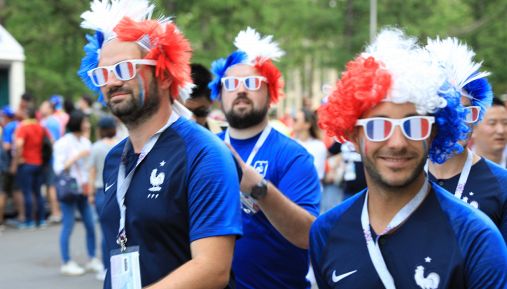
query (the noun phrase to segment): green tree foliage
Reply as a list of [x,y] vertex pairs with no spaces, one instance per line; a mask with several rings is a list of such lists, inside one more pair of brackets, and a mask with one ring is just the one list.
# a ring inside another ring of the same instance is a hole
[[[314,68],[331,68],[342,70],[346,62],[359,52],[369,40],[369,1],[339,0],[278,0],[260,1],[238,0],[154,0],[158,7],[156,13],[174,16],[174,20],[193,44],[193,61],[209,66],[214,59],[228,55],[233,49],[233,40],[238,31],[251,25],[263,34],[272,34],[287,53],[279,65],[284,71],[309,65]],[[76,75],[83,52],[84,36],[87,32],[80,28],[80,14],[89,7],[89,1],[61,0],[1,0],[4,6],[0,11],[0,21],[25,48],[27,89],[34,92],[41,99],[57,93],[72,97],[76,97],[83,93],[89,93]],[[491,79],[497,94],[507,93],[507,48],[507,26],[503,18],[507,11],[507,2],[503,0],[386,0],[378,2],[378,27],[389,26],[402,27],[409,33],[417,36],[424,42],[427,37],[457,36],[473,47],[477,53],[477,59],[484,60],[484,66],[493,73]],[[302,76],[303,81],[309,83],[312,79],[307,74]]]

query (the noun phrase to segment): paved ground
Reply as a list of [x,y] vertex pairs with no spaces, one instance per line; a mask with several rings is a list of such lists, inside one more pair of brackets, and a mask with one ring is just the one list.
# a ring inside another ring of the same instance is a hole
[[[0,233],[0,287],[5,288],[28,289],[65,289],[69,288],[78,289],[97,289],[102,288],[102,282],[95,279],[95,274],[91,273],[76,277],[70,277],[59,275],[60,262],[59,245],[58,246],[60,229],[60,225],[54,225],[45,229],[30,231],[20,231],[12,228],[8,228],[4,231]],[[71,239],[71,257],[80,264],[84,264],[87,260],[87,256],[85,247],[84,228],[81,222],[77,222],[75,226]],[[98,249],[99,234],[97,234],[97,255],[101,254]]]

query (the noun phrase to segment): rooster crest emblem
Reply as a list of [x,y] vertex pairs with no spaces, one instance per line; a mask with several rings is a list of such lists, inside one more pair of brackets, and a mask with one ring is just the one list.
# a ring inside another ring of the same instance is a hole
[[164,182],[165,176],[166,175],[162,172],[161,172],[157,174],[157,169],[153,169],[151,173],[150,180],[150,184],[153,186],[148,190],[151,192],[157,192],[161,190],[161,186],[160,185]]
[[414,276],[416,283],[420,288],[425,289],[437,289],[440,281],[440,278],[438,274],[433,272],[428,274],[425,278],[424,275],[425,268],[424,267],[420,265],[415,270],[415,274]]

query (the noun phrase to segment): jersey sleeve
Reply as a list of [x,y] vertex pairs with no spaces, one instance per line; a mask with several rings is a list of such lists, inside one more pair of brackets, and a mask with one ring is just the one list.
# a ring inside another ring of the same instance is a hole
[[323,256],[323,251],[325,247],[326,241],[326,233],[322,225],[323,221],[322,217],[316,220],[312,225],[310,232],[310,243],[309,250],[310,260],[319,289],[325,289],[329,288],[321,274],[322,270],[321,265],[321,260]]
[[241,211],[239,195],[239,182],[237,168],[233,160],[232,155],[223,144],[220,144],[218,139],[202,147],[199,152],[189,152],[188,193],[188,201],[190,220],[190,241],[213,236],[238,235],[242,235]]
[[496,229],[492,226],[491,228],[482,230],[483,231],[477,233],[471,242],[470,249],[466,262],[466,274],[468,277],[467,288],[502,289],[507,288],[507,250],[503,239]]
[[288,152],[281,155],[282,159],[286,159],[288,160],[280,171],[283,172],[277,187],[282,193],[295,203],[306,210],[311,214],[318,217],[319,212],[321,191],[319,179],[311,155],[302,149],[291,156]]

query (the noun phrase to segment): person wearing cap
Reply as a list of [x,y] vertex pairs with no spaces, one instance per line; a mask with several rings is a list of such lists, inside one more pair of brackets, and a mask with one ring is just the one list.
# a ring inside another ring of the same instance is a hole
[[350,140],[363,159],[367,188],[318,218],[313,224],[310,235],[310,255],[319,289],[338,288],[429,288],[433,289],[482,288],[507,288],[507,249],[499,231],[485,215],[455,198],[437,184],[428,180],[423,169],[427,158],[438,163],[444,162],[454,153],[459,153],[464,149],[457,141],[465,139],[469,129],[464,121],[465,111],[460,102],[460,94],[447,82],[439,65],[434,63],[427,52],[417,44],[416,39],[406,36],[398,29],[384,29],[364,52],[348,63],[326,104],[319,108],[320,125],[327,133],[341,141]]
[[[90,190],[88,197],[89,203],[96,206],[97,213],[101,212],[105,202],[104,184],[102,179],[105,159],[110,150],[120,141],[115,138],[116,132],[116,120],[111,116],[102,116],[97,123],[98,128],[99,140],[94,143],[91,148],[89,161],[90,161],[89,167],[90,169],[88,183]],[[102,237],[101,247],[102,251],[102,262],[106,271],[110,268],[109,255],[104,237]],[[96,277],[100,280],[105,280],[105,271],[98,273]],[[103,223],[99,220],[102,232],[102,236],[106,235]]]
[[[107,273],[104,288],[203,288],[231,288],[230,271],[235,240],[242,234],[240,214],[238,173],[231,153],[221,141],[208,131],[187,118],[184,106],[179,101],[188,98],[191,87],[190,65],[191,49],[188,41],[172,21],[166,17],[150,20],[154,5],[142,0],[121,0],[117,1],[93,1],[90,10],[82,14],[82,27],[95,30],[95,36],[87,36],[89,42],[85,47],[86,54],[82,61],[79,74],[88,86],[100,94],[99,99],[106,103],[111,112],[121,120],[128,129],[129,137],[111,149],[105,160],[103,178],[105,202],[100,214],[111,259],[111,266]],[[126,261],[127,267],[119,266]]]
[[207,68],[200,64],[191,64],[191,73],[193,82],[195,86],[192,90],[189,98],[185,102],[185,106],[191,111],[196,122],[212,132],[213,133],[218,133],[222,131],[222,129],[217,121],[209,117],[212,105],[212,102],[210,96],[211,92],[208,86],[212,79],[211,74]]
[[[473,207],[482,211],[496,224],[507,242],[507,170],[466,148],[462,153],[456,155],[442,164],[429,161],[429,178],[437,183],[459,199]],[[472,130],[461,144],[465,147],[468,146],[470,137],[477,128],[478,124],[482,121],[487,110],[491,106],[493,95],[492,89],[487,79],[489,72],[483,72],[479,71],[481,64],[474,62],[473,58],[475,54],[469,47],[455,38],[438,39],[429,39],[426,48],[430,53],[433,60],[443,67],[447,79],[461,95],[461,102],[465,107],[467,113],[465,120]]]
[[[14,141],[15,131],[20,122],[16,115],[14,110],[9,106],[7,105],[2,108],[2,113],[4,116],[6,124],[4,125],[2,135],[2,147],[7,157],[8,168],[6,172],[4,172],[4,184],[3,189],[7,196],[12,196],[17,214],[15,220],[11,225],[17,226],[23,224],[25,219],[24,206],[24,200],[23,195],[16,181],[16,169],[14,166],[13,158],[15,152],[14,147]],[[8,219],[6,223],[10,222]]]
[[319,179],[311,156],[304,147],[271,127],[268,121],[268,109],[283,95],[283,84],[282,75],[273,62],[284,54],[270,36],[263,37],[253,29],[249,27],[239,33],[235,40],[237,50],[224,59],[219,59],[214,62],[211,69],[215,76],[214,80],[209,85],[212,92],[212,99],[220,99],[224,113],[229,124],[229,128],[219,135],[235,152],[237,161],[242,169],[241,188],[242,213],[244,236],[237,241],[233,262],[233,270],[235,274],[238,288],[288,288],[310,288],[310,283],[305,277],[309,268],[307,252],[309,227],[319,213],[320,191]]

